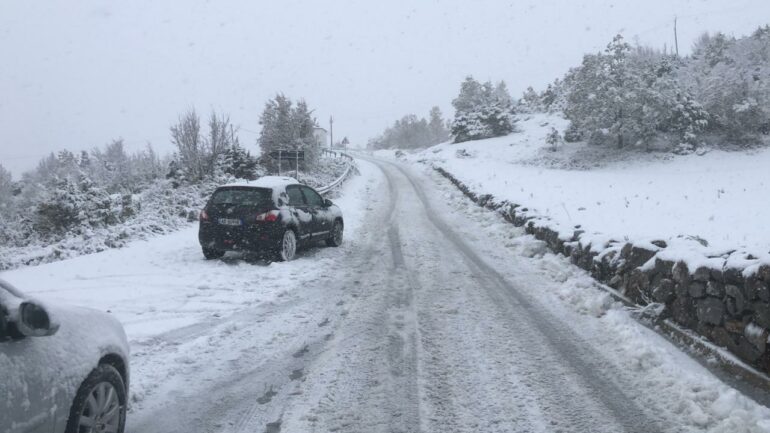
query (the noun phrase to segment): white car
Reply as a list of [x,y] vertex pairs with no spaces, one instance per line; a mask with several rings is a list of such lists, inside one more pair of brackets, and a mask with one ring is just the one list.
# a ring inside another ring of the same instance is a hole
[[26,297],[8,283],[0,279],[0,433],[122,433],[125,426],[129,384],[128,345],[125,333],[120,323],[108,314],[86,308],[43,305]]

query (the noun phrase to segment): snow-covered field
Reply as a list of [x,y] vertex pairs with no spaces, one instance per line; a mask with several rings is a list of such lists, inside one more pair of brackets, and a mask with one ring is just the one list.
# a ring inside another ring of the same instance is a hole
[[[701,155],[676,156],[669,154],[648,154],[637,152],[630,156],[620,157],[612,151],[598,151],[580,143],[563,143],[555,153],[548,149],[545,138],[551,127],[563,132],[568,122],[557,115],[533,114],[516,124],[519,131],[509,136],[455,144],[444,143],[405,157],[413,161],[424,161],[444,168],[479,194],[492,194],[497,201],[507,200],[525,207],[544,224],[570,237],[577,226],[587,232],[581,240],[603,244],[606,240],[641,242],[663,239],[678,251],[671,254],[689,258],[722,255],[727,251],[740,250],[770,262],[770,231],[763,229],[770,209],[766,196],[770,195],[770,148],[742,152],[710,151]],[[704,248],[697,240],[706,240],[709,248]]]

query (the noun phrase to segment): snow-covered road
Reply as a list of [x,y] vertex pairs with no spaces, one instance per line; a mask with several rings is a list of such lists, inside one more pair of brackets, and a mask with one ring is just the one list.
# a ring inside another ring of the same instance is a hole
[[361,174],[346,185],[339,203],[346,217],[346,241],[341,248],[312,248],[290,263],[247,262],[238,258],[206,263],[200,254],[194,228],[101,254],[6,273],[2,276],[35,296],[112,311],[125,324],[132,346],[132,405],[127,428],[131,433],[244,432],[661,432],[698,431],[751,432],[770,431],[770,412],[729,388],[660,337],[635,322],[585,275],[560,257],[547,253],[543,245],[490,213],[471,204],[443,180],[389,161],[361,160]]

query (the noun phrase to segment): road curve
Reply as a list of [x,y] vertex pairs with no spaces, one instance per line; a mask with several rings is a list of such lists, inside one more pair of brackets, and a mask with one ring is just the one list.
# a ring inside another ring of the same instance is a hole
[[376,264],[357,269],[355,281],[364,282],[365,303],[350,315],[348,324],[336,335],[343,343],[332,346],[324,359],[314,361],[300,396],[287,403],[282,416],[283,431],[398,432],[648,432],[666,430],[657,419],[612,379],[616,374],[600,354],[591,351],[563,320],[553,315],[487,264],[432,206],[429,196],[434,190],[398,164],[371,159],[386,177],[379,197],[388,197],[371,210],[369,254],[377,258]]
[[[210,338],[214,345],[242,347],[229,362],[230,368],[213,375],[205,370],[190,373],[192,392],[179,391],[177,399],[144,411],[141,418],[129,424],[131,432],[285,432],[429,432],[666,432],[665,424],[635,399],[615,377],[623,376],[578,336],[564,320],[556,316],[492,266],[463,236],[469,227],[456,227],[435,208],[436,188],[396,163],[369,159],[381,171],[380,182],[371,187],[369,205],[361,233],[338,250],[324,249],[318,254],[339,256],[322,280],[307,282],[293,299],[270,308],[246,309],[219,321],[233,324],[231,333],[211,339],[205,326],[195,325],[187,332],[177,331],[162,344],[182,344],[193,339]],[[280,347],[271,349],[269,357],[260,356],[260,348],[279,337]],[[266,339],[264,329],[278,330],[275,338]],[[298,260],[314,260],[312,251]]]

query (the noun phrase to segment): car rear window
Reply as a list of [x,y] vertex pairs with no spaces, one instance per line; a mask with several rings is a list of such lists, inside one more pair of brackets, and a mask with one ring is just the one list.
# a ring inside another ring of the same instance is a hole
[[252,188],[226,188],[218,189],[213,195],[211,199],[211,204],[230,204],[246,206],[254,206],[267,205],[271,204],[272,196],[272,190],[263,188]]

